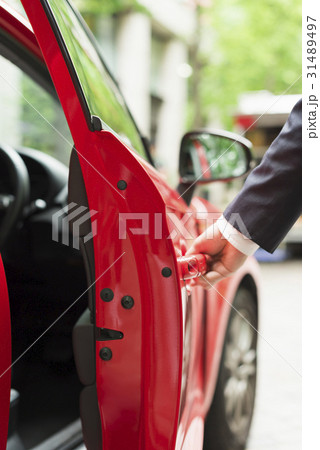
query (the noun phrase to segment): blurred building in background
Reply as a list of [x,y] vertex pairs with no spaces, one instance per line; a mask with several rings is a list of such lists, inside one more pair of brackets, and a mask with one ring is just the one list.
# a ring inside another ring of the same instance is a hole
[[[240,96],[237,109],[234,115],[234,122],[238,133],[243,135],[251,141],[253,145],[253,151],[255,159],[259,163],[272,142],[277,137],[285,123],[291,111],[303,94],[291,95],[275,95],[267,91],[245,92]],[[302,230],[302,218],[300,217],[296,223],[285,237],[284,242],[293,253],[301,254]]]
[[147,13],[143,13],[132,10],[111,16],[95,17],[94,31],[108,65],[118,82],[130,109],[142,133],[150,138],[153,150],[160,166],[164,166],[172,181],[177,173],[179,145],[185,129],[188,94],[188,79],[193,72],[188,62],[189,48],[192,44],[196,24],[195,15],[195,3],[191,0],[142,0],[138,1],[146,8]]
[[234,120],[237,131],[242,134],[252,142],[254,147],[254,155],[257,160],[261,160],[265,152],[280,132],[287,119],[289,114],[294,106],[301,97],[301,95],[275,95],[268,91],[244,92],[239,98],[237,109],[234,115]]

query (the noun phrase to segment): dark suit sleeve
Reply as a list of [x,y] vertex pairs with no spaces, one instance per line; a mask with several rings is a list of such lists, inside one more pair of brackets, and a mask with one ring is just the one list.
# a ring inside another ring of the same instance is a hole
[[248,177],[241,191],[226,209],[223,215],[232,225],[268,252],[272,253],[301,214],[302,188],[302,99],[295,106],[281,132],[271,145],[260,163]]

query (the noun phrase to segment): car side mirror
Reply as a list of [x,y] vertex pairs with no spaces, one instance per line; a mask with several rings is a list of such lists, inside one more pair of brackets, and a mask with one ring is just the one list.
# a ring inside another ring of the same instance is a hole
[[181,143],[179,164],[180,182],[184,184],[201,183],[206,183],[216,181],[227,181],[244,175],[250,170],[252,158],[251,151],[252,143],[241,136],[229,132],[216,130],[212,131],[203,130],[199,131],[190,132],[184,135]]

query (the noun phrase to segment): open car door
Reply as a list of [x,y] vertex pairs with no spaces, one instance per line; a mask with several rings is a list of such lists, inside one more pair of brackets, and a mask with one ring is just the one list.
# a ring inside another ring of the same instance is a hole
[[[108,73],[81,19],[65,0],[21,0],[39,43],[66,116],[74,142],[70,165],[69,192],[69,220],[72,225],[75,245],[79,244],[86,264],[88,281],[89,307],[87,316],[81,318],[74,331],[74,351],[79,375],[84,387],[80,401],[84,439],[88,448],[118,449],[176,449],[177,434],[181,444],[187,431],[179,429],[186,379],[188,349],[184,352],[187,311],[187,289],[181,275],[181,268],[178,259],[185,250],[185,244],[179,231],[169,227],[167,219],[168,211],[179,220],[187,210],[187,206],[174,190],[169,188],[155,169],[142,157],[145,151],[138,133],[114,82]],[[84,224],[72,219],[76,206],[88,209],[88,219]],[[193,434],[200,433],[198,441],[201,449],[203,421],[199,419],[193,427]],[[191,218],[185,226],[191,232],[196,233],[195,219]]]
[[11,373],[11,337],[10,314],[9,302],[6,278],[1,257],[0,255],[0,337],[1,341],[0,354],[0,449],[6,449],[9,417],[10,399]]

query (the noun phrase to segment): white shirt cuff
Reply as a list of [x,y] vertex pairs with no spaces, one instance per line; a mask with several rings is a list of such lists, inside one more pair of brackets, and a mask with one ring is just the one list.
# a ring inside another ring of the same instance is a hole
[[222,214],[217,221],[217,226],[224,238],[228,240],[235,248],[247,256],[253,255],[260,246],[245,236],[235,228],[225,219]]

